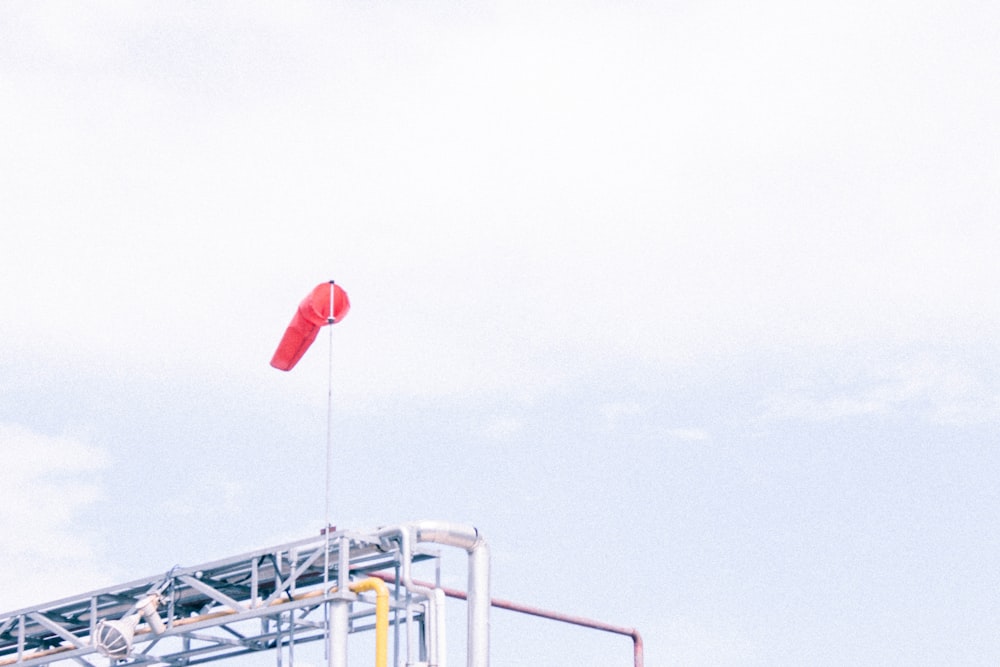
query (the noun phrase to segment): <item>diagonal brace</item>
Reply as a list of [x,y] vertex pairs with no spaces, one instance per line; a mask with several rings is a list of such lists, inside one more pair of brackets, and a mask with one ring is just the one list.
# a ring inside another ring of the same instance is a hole
[[218,590],[213,588],[204,582],[189,575],[180,575],[178,578],[189,586],[203,593],[218,602],[229,607],[237,612],[242,612],[246,610],[239,602]]
[[47,629],[51,631],[78,648],[85,648],[90,646],[80,638],[74,635],[58,624],[44,615],[38,612],[29,612],[27,616]]

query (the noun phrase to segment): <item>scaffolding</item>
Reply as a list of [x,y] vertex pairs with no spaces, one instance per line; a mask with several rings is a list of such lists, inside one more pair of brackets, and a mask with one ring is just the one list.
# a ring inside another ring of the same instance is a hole
[[[98,667],[94,660],[108,659],[110,667],[152,666],[189,667],[217,660],[276,651],[278,667],[294,664],[295,646],[322,641],[327,667],[347,667],[348,636],[358,632],[375,631],[375,667],[446,667],[445,596],[467,601],[467,667],[489,667],[489,612],[494,607],[632,638],[634,667],[643,666],[643,643],[638,630],[489,597],[489,547],[473,526],[437,521],[423,521],[365,531],[326,531],[317,536],[190,567],[172,567],[168,572],[0,615],[0,667],[32,667],[70,661],[84,667]],[[440,551],[441,546],[460,548],[468,554],[468,584],[466,592],[441,586]],[[420,563],[435,570],[435,582],[413,579],[413,565]]]
[[439,558],[439,545],[463,548],[469,555],[468,667],[488,667],[489,553],[485,542],[473,526],[425,520],[366,532],[337,531],[191,567],[174,567],[170,572],[0,615],[0,666],[32,667],[70,660],[84,667],[98,667],[93,661],[103,655],[114,665],[163,665],[183,667],[275,649],[291,655],[295,645],[324,640],[329,667],[346,667],[348,637],[352,632],[376,631],[376,666],[384,667],[391,648],[394,665],[444,664],[443,592],[412,580],[412,564]]

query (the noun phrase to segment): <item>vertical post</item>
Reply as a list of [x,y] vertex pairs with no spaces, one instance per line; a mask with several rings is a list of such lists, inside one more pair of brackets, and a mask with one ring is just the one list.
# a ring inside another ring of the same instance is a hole
[[329,617],[330,621],[328,651],[330,667],[347,667],[347,641],[349,617],[349,600],[337,597],[331,600]]
[[20,662],[24,660],[25,638],[25,617],[22,613],[18,618],[18,626],[17,661]]
[[[333,371],[333,344],[332,325],[334,321],[334,281],[330,280],[330,297],[328,319],[327,323],[329,328],[328,365],[328,405],[325,462],[324,530],[324,561],[323,590],[329,592],[330,551],[331,547],[330,537],[331,475],[332,445],[332,393]],[[334,646],[334,633],[330,630],[335,627],[332,611],[333,603],[324,610],[326,617],[327,649],[328,667],[335,667]],[[342,658],[342,665],[346,665],[346,646]],[[340,645],[346,645],[346,641],[341,641]],[[343,583],[339,590],[344,591]],[[341,660],[339,654],[335,660]],[[343,636],[346,640],[346,629]],[[341,622],[338,616],[337,623]]]
[[393,612],[394,616],[394,663],[395,667],[399,667],[400,655],[400,614],[399,610],[400,596],[400,588],[399,584],[400,574],[400,567],[397,561],[394,570],[395,577],[394,582],[394,597],[395,603]]
[[430,657],[428,633],[430,600],[419,604],[423,611],[419,616],[420,620],[418,625],[419,637],[419,662],[425,664],[431,663]]
[[436,628],[437,643],[436,648],[437,653],[438,667],[447,667],[447,655],[446,632],[445,614],[446,610],[445,605],[445,595],[442,589],[438,587],[434,589],[434,605],[437,609]]
[[468,568],[468,589],[469,593],[468,606],[468,655],[467,659],[469,667],[489,667],[490,613],[491,602],[490,587],[490,552],[487,542],[480,538],[474,548],[469,551]]
[[282,667],[283,663],[282,655],[283,653],[281,645],[282,643],[282,624],[281,622],[282,614],[279,613],[276,617],[275,622],[275,645],[276,667]]
[[332,325],[335,321],[334,310],[334,301],[335,285],[334,281],[330,280],[329,312],[327,320],[329,340],[328,350],[328,384],[325,465],[325,488],[323,533],[325,537],[324,576],[324,588],[328,588],[329,581],[328,577],[329,567],[330,535],[331,479],[332,445],[332,410],[333,402],[332,395],[333,373],[333,344]]
[[260,602],[259,597],[259,558],[254,558],[252,562],[251,569],[250,608],[255,609],[259,606]]
[[[332,326],[335,322],[334,310],[335,306],[335,282],[330,280],[329,312],[327,322],[329,333],[328,378],[328,400],[326,458],[325,502],[324,517],[324,533],[329,535],[331,498],[331,474],[332,452],[332,410],[333,402],[332,395],[333,373],[333,343]],[[327,537],[327,547],[329,547],[329,537]]]
[[330,600],[328,654],[330,667],[347,667],[347,639],[349,632],[349,614],[351,602],[357,597],[350,591],[350,538],[346,536],[341,536],[338,547],[338,585]]

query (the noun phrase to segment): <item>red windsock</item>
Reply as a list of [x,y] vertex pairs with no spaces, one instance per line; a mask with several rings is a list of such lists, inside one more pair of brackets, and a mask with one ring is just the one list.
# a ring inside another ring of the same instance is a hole
[[[274,367],[280,370],[289,371],[294,367],[308,349],[317,336],[322,325],[338,322],[346,316],[350,308],[350,303],[346,292],[331,281],[317,285],[300,304],[291,322],[286,330],[270,363]],[[333,292],[331,319],[331,288]]]

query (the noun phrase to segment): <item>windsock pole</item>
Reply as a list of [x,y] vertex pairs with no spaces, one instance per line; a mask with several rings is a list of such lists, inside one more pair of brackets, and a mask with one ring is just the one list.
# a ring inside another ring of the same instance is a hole
[[[334,281],[330,279],[330,299],[327,324],[329,329],[328,364],[327,431],[326,435],[325,470],[324,526],[323,531],[325,537],[324,552],[324,591],[330,591],[329,571],[330,567],[330,528],[332,445],[332,413],[333,357],[333,330],[332,325],[335,321],[334,308]],[[331,628],[330,605],[325,603],[324,608],[326,638],[324,643],[328,665],[334,665],[333,650],[330,642]]]
[[328,390],[328,402],[326,452],[326,479],[324,520],[325,524],[324,529],[327,539],[327,551],[329,551],[329,539],[331,496],[332,439],[332,413],[333,399],[332,395],[333,377],[333,330],[332,325],[335,321],[334,306],[335,281],[330,280],[330,300],[328,320],[329,330]]
[[[315,287],[299,305],[271,360],[271,366],[281,371],[289,371],[295,366],[317,337],[320,328],[324,325],[331,325],[345,317],[351,308],[347,293],[336,286],[334,279]],[[322,532],[325,537],[324,574],[324,591],[330,592],[329,574],[330,570],[331,525],[330,520],[332,485],[332,475],[333,345],[332,327],[331,326],[329,345],[327,432],[325,458],[326,464],[325,473],[324,526]],[[349,567],[343,562],[339,565],[340,596],[350,596],[348,589]],[[327,621],[327,659],[330,664],[334,661],[330,641],[330,605],[323,605]],[[347,557],[348,540],[342,537],[340,555],[342,562]],[[338,605],[338,618],[343,615],[342,605]],[[339,303],[336,295],[339,289],[340,294]]]

